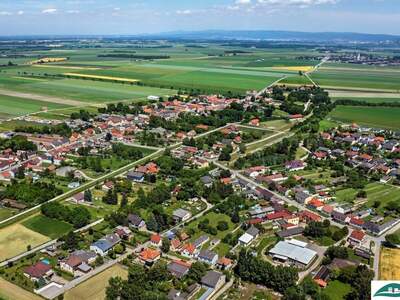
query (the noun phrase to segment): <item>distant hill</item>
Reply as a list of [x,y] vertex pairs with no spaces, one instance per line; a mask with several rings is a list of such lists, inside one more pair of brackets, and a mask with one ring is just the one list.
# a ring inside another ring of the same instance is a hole
[[329,42],[387,42],[396,42],[400,41],[400,36],[383,34],[373,34],[344,32],[308,32],[286,31],[266,31],[262,30],[244,31],[237,30],[233,31],[213,30],[209,30],[205,31],[197,31],[193,32],[183,31],[154,34],[151,36],[159,37],[179,39],[197,40],[201,39],[206,40],[258,40],[291,41],[303,41],[316,42],[320,41]]

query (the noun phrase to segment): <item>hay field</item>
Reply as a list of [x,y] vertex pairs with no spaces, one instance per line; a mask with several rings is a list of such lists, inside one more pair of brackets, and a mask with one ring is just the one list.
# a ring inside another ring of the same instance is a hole
[[28,244],[33,248],[42,244],[50,240],[50,238],[31,230],[20,224],[17,223],[10,226],[0,229],[0,261],[13,257],[17,255],[26,251]]
[[0,298],[6,300],[42,300],[42,298],[21,288],[20,287],[9,282],[4,279],[0,278]]
[[120,265],[114,265],[114,266],[106,270],[77,286],[65,293],[64,298],[66,300],[90,300],[105,299],[105,293],[108,282],[111,277],[119,276],[126,279],[129,272]]
[[396,249],[386,248],[383,247],[380,254],[379,275],[379,280],[400,280],[400,249]]

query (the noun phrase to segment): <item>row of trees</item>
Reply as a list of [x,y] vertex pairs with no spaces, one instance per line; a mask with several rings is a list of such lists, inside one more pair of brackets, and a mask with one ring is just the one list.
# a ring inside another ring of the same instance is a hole
[[45,125],[43,126],[38,125],[36,126],[19,126],[15,128],[15,132],[20,132],[36,134],[54,134],[66,137],[70,136],[72,131],[71,130],[68,126],[67,124],[63,123],[59,124],[50,126]]

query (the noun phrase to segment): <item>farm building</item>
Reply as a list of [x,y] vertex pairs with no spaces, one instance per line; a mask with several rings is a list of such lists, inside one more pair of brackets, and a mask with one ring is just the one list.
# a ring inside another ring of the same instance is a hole
[[292,239],[293,240],[282,241],[278,242],[269,252],[269,253],[274,259],[285,262],[299,267],[306,268],[310,265],[317,256],[317,252],[307,248],[307,243]]

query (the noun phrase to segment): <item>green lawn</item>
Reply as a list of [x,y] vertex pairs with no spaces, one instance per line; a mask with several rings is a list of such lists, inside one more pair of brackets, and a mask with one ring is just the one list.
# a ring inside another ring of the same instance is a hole
[[351,286],[348,284],[343,283],[337,280],[334,280],[329,282],[328,286],[324,289],[323,293],[327,295],[332,300],[343,300],[347,294],[351,291]]
[[43,235],[50,237],[52,239],[56,239],[70,231],[72,229],[72,225],[55,219],[52,219],[42,215],[37,215],[25,221],[21,224],[28,228]]
[[4,220],[10,217],[14,214],[18,212],[17,211],[7,208],[0,208],[0,221],[3,220]]
[[343,122],[348,123],[354,123],[370,127],[388,129],[400,129],[400,108],[384,107],[369,107],[341,106],[337,106],[329,115],[332,119]]
[[[187,228],[190,228],[195,230],[196,231],[195,238],[199,237],[201,235],[206,234],[198,229],[197,227],[200,222],[206,219],[209,219],[210,223],[208,224],[213,227],[216,227],[219,221],[225,221],[228,223],[229,229],[224,231],[218,231],[218,233],[215,237],[221,239],[228,233],[232,231],[235,227],[235,225],[231,222],[230,217],[224,214],[218,214],[214,212],[209,212],[196,220],[187,225]],[[209,235],[212,240],[213,236],[212,236],[208,234],[206,235]]]

